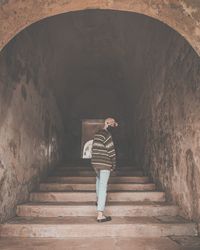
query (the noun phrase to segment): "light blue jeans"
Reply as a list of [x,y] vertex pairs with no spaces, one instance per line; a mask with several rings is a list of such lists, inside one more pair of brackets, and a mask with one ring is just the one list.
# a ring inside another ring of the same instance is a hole
[[106,198],[107,194],[107,186],[110,174],[110,170],[97,170],[95,171],[97,176],[96,177],[96,188],[97,204],[97,211],[104,211],[105,207]]

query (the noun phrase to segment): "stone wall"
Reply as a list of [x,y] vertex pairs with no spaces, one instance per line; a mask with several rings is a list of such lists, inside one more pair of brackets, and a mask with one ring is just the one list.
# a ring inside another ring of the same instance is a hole
[[14,216],[16,204],[26,201],[28,198],[29,192],[37,186],[39,179],[46,175],[47,170],[49,170],[58,163],[62,155],[62,141],[63,127],[55,99],[50,89],[45,86],[48,84],[48,73],[46,70],[46,60],[41,46],[37,42],[37,35],[35,39],[25,32],[22,38],[17,37],[8,44],[1,53],[0,58],[0,154],[0,222]]
[[150,171],[154,180],[158,186],[166,191],[168,199],[178,203],[181,208],[183,215],[191,219],[198,220],[200,217],[200,107],[200,58],[188,44],[184,40],[174,36],[170,41],[168,48],[165,52],[165,55],[155,55],[157,64],[152,65],[153,71],[150,67],[147,75],[150,80],[149,84],[150,88],[146,94],[148,97],[148,111],[145,119],[146,123],[146,150],[145,154],[146,170],[150,167]]

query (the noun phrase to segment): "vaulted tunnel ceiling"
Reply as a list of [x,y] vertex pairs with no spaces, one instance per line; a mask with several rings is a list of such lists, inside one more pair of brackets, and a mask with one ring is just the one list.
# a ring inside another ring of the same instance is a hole
[[[65,14],[45,19],[31,26],[26,32],[30,33],[34,40],[39,40],[43,55],[47,62],[47,69],[49,80],[49,84],[53,89],[59,105],[63,113],[73,112],[72,107],[80,105],[80,116],[94,116],[98,109],[102,116],[105,111],[100,112],[97,103],[101,102],[101,96],[97,94],[107,90],[108,95],[104,95],[103,101],[107,104],[101,109],[109,109],[106,115],[113,112],[109,108],[113,99],[117,99],[120,104],[116,109],[123,106],[122,113],[131,111],[127,108],[133,104],[133,99],[137,100],[138,92],[149,82],[146,78],[147,71],[152,70],[156,60],[164,61],[166,56],[170,56],[165,52],[169,44],[174,42],[180,36],[170,28],[158,21],[142,15],[125,12],[94,10],[89,10]],[[89,107],[96,106],[95,111],[88,110],[88,105],[84,105],[80,100],[84,100],[84,95],[86,99],[90,97]],[[68,123],[69,116],[63,116],[66,124]]]
[[[133,129],[136,116],[140,116],[141,105],[147,114],[150,107],[148,101],[149,96],[144,96],[149,91],[143,91],[149,88],[150,79],[152,74],[161,73],[165,74],[165,61],[171,57],[173,57],[171,48],[176,49],[179,45],[178,41],[185,43],[184,39],[176,32],[169,27],[159,21],[143,15],[125,12],[105,10],[86,10],[88,11],[73,12],[48,18],[32,25],[27,29],[20,33],[17,37],[22,43],[31,38],[32,42],[36,49],[39,49],[45,64],[45,68],[48,80],[48,87],[52,88],[54,94],[61,112],[66,129],[66,134],[71,134],[66,138],[69,142],[73,141],[79,148],[80,132],[80,120],[84,118],[104,118],[108,116],[113,116],[120,120],[126,133],[126,138],[133,138]],[[156,67],[161,64],[161,68]]]

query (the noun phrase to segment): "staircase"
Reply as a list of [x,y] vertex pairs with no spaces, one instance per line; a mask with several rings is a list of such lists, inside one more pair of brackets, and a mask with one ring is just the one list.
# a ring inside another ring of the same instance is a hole
[[80,167],[61,167],[56,169],[44,182],[40,184],[37,191],[31,193],[29,203],[17,205],[17,216],[4,224],[0,225],[0,237],[38,237],[71,238],[76,237],[83,238],[87,237],[91,238],[96,237],[118,237],[145,238],[151,238],[167,236],[178,236],[182,235],[189,236],[193,236],[197,235],[197,228],[195,223],[192,223],[179,216],[179,208],[175,205],[165,202],[165,192],[156,190],[155,184],[150,182],[150,179],[140,171],[132,171],[130,167],[123,168],[123,170],[113,172],[109,180],[107,199],[105,214],[112,216],[112,221],[104,223],[96,223],[96,212],[95,175],[93,170],[89,167]]

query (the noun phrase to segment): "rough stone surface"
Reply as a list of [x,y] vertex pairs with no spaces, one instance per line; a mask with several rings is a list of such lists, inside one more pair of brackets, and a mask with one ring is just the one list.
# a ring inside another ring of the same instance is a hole
[[174,235],[179,236],[183,235],[192,236],[197,236],[197,231],[195,223],[183,220],[176,221],[176,217],[172,217],[171,220],[162,222],[155,217],[116,217],[112,217],[112,220],[106,223],[97,223],[95,216],[81,216],[73,217],[68,217],[47,218],[41,217],[17,217],[0,226],[0,237],[47,237],[64,238],[68,237],[83,238],[85,237],[89,239],[92,237],[124,237],[143,238],[162,237]]
[[[61,183],[95,183],[96,179],[96,177],[86,177],[66,176],[58,177],[54,176],[50,176],[46,181],[46,183],[58,182]],[[149,183],[149,177],[145,177],[139,176],[141,177],[129,176],[120,176],[122,177],[116,176],[111,176],[109,179],[109,183],[145,183]]]
[[192,250],[193,248],[197,250],[200,249],[200,239],[199,237],[183,236],[172,236],[169,238],[173,240],[183,247],[184,249],[187,248]]
[[[85,184],[79,183],[74,184],[62,183],[41,183],[39,188],[41,192],[42,191],[70,191],[75,190],[84,191],[88,190],[95,191],[96,189],[96,183],[90,184],[83,183]],[[112,191],[120,190],[123,191],[131,190],[134,191],[154,191],[155,189],[155,185],[154,183],[142,184],[132,184],[118,183],[116,184],[108,184],[108,186],[107,190]]]
[[[62,239],[57,239],[53,238],[45,239],[24,238],[23,240],[20,238],[4,238],[0,239],[0,246],[1,250],[20,250],[24,249],[35,250],[66,250],[66,245],[68,250],[85,250],[90,249],[101,250],[105,249],[114,250],[130,250],[134,245],[134,250],[167,250],[171,249],[172,250],[188,250],[188,248],[181,248],[177,243],[172,241],[168,238],[164,237],[160,238],[143,238],[145,239],[137,238],[133,238],[135,239],[129,238],[112,237],[106,238],[93,238],[89,240],[87,239],[74,238]],[[189,250],[198,250],[192,248]]]
[[[200,115],[199,111],[200,99],[200,60],[193,50],[182,41],[172,40],[168,48],[167,53],[174,56],[161,58],[161,56],[157,54],[157,64],[153,66],[154,68],[149,75],[150,80],[148,94],[146,93],[144,98],[148,96],[147,106],[149,105],[144,118],[146,126],[146,141],[147,141],[145,154],[146,162],[146,168],[150,168],[151,173],[158,186],[166,191],[167,197],[178,203],[181,208],[184,215],[188,218],[193,219],[198,221],[200,217],[200,164],[199,166],[200,158],[199,148],[200,138]],[[138,127],[140,125],[138,120]]]
[[[31,193],[30,200],[34,202],[53,202],[57,201],[57,202],[78,201],[94,201],[96,198],[96,193],[94,192],[89,191],[85,192],[78,192],[74,191],[74,192],[69,191],[67,192],[37,192]],[[147,191],[149,192],[122,192],[118,192],[114,191],[116,192],[109,192],[107,196],[107,200],[110,201],[151,201],[160,202],[165,201],[165,194],[166,193],[153,191],[153,192]]]
[[28,199],[29,193],[38,183],[39,179],[46,175],[47,170],[50,170],[52,166],[57,164],[61,158],[61,140],[63,128],[61,120],[55,99],[50,90],[43,87],[48,81],[48,73],[45,68],[44,58],[39,50],[35,51],[36,45],[27,33],[21,46],[17,39],[10,43],[7,50],[3,50],[0,56],[0,150],[0,221],[6,220],[7,218],[12,217],[15,213],[16,204],[23,202]]
[[[17,212],[17,216],[40,217],[57,217],[58,215],[67,216],[96,216],[96,207],[94,206],[94,202],[79,202],[70,202],[62,203],[58,202],[50,203],[30,203],[23,205],[18,205]],[[171,205],[164,203],[160,202],[149,202],[146,201],[142,202],[107,202],[105,213],[114,216],[133,216],[137,217],[144,216],[155,216],[166,215],[175,216],[178,214],[179,210],[177,206]]]

